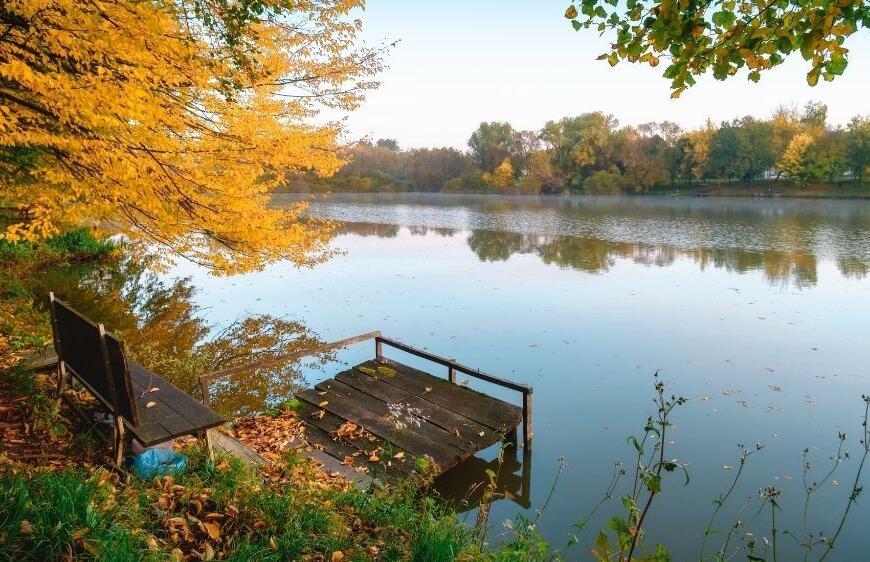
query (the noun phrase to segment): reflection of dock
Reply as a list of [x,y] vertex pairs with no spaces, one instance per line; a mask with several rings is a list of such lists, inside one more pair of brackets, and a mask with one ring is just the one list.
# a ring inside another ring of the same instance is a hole
[[531,506],[530,493],[531,469],[531,451],[524,448],[522,452],[522,462],[518,457],[519,450],[515,447],[508,447],[501,462],[498,458],[488,461],[473,456],[460,465],[440,476],[435,482],[434,486],[441,496],[454,503],[457,510],[463,512],[478,507],[484,499],[490,480],[489,471],[495,474],[493,496],[508,499],[527,510]]
[[[371,339],[375,339],[375,357],[297,394],[297,411],[306,425],[306,439],[315,448],[345,464],[377,477],[403,477],[416,473],[441,474],[471,458],[472,468],[485,461],[473,458],[474,453],[506,440],[516,444],[518,427],[523,422],[525,451],[529,450],[531,439],[531,388],[487,374],[450,360],[381,336],[380,332],[372,332],[305,351],[304,355],[316,354]],[[519,392],[522,396],[522,406],[514,405],[456,383],[457,372]],[[386,346],[447,368],[447,378],[441,378],[384,357],[382,349]],[[215,380],[254,367],[265,367],[286,357],[265,360],[200,377],[204,400],[209,402],[209,384]],[[522,490],[527,496],[528,484],[512,482],[512,475],[517,467],[507,466],[502,469],[509,490]]]

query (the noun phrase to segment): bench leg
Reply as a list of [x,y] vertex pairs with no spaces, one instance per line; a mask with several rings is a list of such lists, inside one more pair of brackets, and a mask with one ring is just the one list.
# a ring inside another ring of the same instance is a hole
[[114,420],[113,443],[114,462],[116,466],[121,466],[124,460],[125,438],[125,432],[123,418],[119,416],[115,416]]
[[56,374],[57,382],[57,396],[56,400],[59,407],[66,384],[67,379],[67,375],[64,362],[60,359],[57,364]]
[[212,434],[213,429],[206,429],[205,436],[206,444],[210,460],[214,461],[215,458],[214,453],[214,445],[213,441]]

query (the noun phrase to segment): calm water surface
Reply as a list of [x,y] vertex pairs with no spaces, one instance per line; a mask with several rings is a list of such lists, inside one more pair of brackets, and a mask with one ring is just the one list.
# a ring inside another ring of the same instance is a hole
[[[658,370],[673,392],[690,400],[676,412],[667,455],[687,465],[692,481],[686,487],[678,474],[665,479],[665,493],[652,508],[648,541],[667,544],[675,560],[695,559],[714,498],[728,487],[739,457],[737,443],[766,445],[750,462],[717,527],[727,530],[745,500],[769,484],[783,490],[781,524],[802,535],[799,513],[803,504],[801,451],[806,448],[820,473],[837,447],[837,431],[848,432],[847,449],[858,454],[863,392],[870,392],[870,202],[671,198],[504,198],[409,195],[343,195],[314,201],[310,212],[344,221],[333,245],[344,253],[317,268],[302,271],[283,263],[244,277],[216,278],[188,264],[179,264],[166,277],[191,277],[197,302],[213,325],[220,326],[249,314],[274,313],[303,322],[329,341],[371,329],[534,387],[534,448],[524,467],[508,463],[500,482],[517,498],[496,501],[490,517],[493,538],[506,531],[502,522],[522,512],[531,517],[545,503],[562,456],[567,463],[538,527],[554,546],[564,545],[573,526],[600,500],[617,460],[632,461],[626,435],[641,434],[646,416],[652,413],[653,373]],[[810,530],[832,533],[848,497],[858,460],[852,458],[814,498]],[[867,559],[869,502],[863,497],[849,520],[833,560]],[[441,487],[460,498],[470,483],[485,479],[481,460],[450,473]],[[597,531],[619,507],[613,500],[595,515],[572,557],[584,559]],[[758,515],[760,503],[756,499],[738,515],[758,537],[769,535],[768,512]],[[369,343],[343,351],[341,360],[352,363],[372,356]],[[510,392],[472,381],[471,386],[518,403]],[[337,367],[309,373],[309,383],[335,374]],[[795,541],[779,536],[784,555]],[[484,461],[496,457],[492,449],[480,455]],[[393,358],[418,364],[396,352]]]

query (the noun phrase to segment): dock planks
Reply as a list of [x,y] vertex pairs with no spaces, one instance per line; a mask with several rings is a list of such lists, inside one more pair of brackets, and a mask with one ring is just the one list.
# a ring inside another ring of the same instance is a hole
[[[380,448],[404,452],[404,459],[428,457],[434,461],[440,473],[446,471],[472,456],[476,452],[497,443],[516,430],[523,417],[522,408],[394,361],[383,358],[363,363],[296,395],[302,403],[298,413],[305,422],[309,442],[335,458],[352,461],[355,467],[371,469],[370,451]],[[374,435],[372,439],[336,439],[336,431],[348,420]],[[391,406],[399,404],[418,412],[416,420],[398,429],[391,413]],[[413,462],[390,462],[390,472],[407,476],[413,468]]]

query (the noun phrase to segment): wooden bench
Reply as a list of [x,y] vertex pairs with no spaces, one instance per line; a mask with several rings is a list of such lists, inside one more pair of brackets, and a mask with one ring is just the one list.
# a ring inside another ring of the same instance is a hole
[[103,324],[96,324],[50,293],[49,297],[55,350],[57,354],[58,396],[62,395],[68,376],[74,376],[113,416],[113,441],[114,463],[119,464],[123,461],[126,430],[143,446],[152,446],[181,436],[195,434],[226,423],[224,418],[165,380],[126,356],[123,342],[105,330]]

